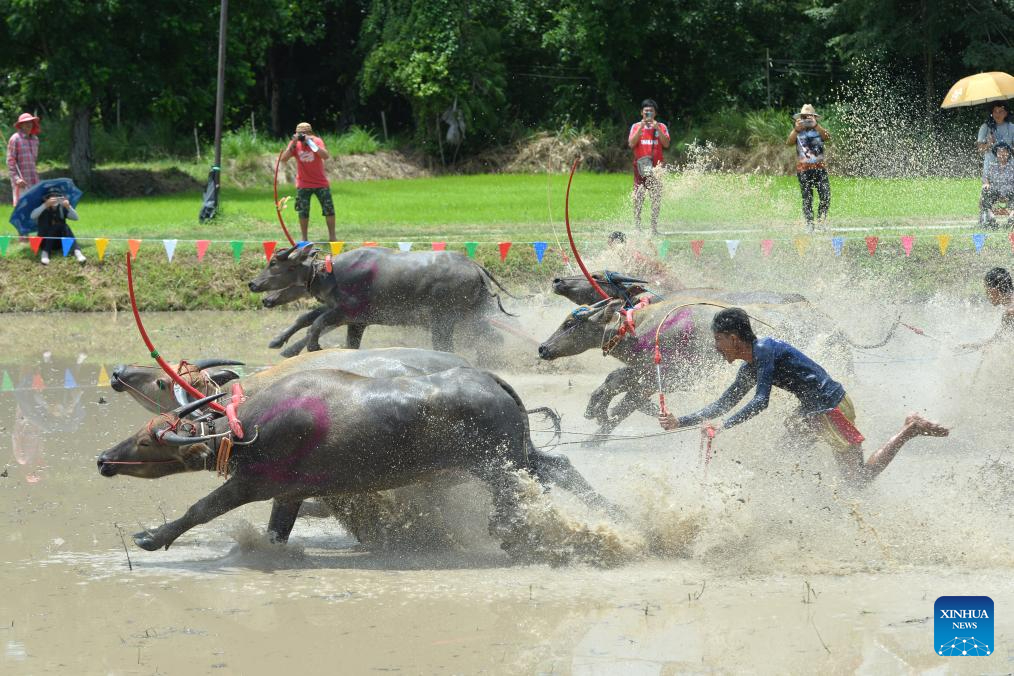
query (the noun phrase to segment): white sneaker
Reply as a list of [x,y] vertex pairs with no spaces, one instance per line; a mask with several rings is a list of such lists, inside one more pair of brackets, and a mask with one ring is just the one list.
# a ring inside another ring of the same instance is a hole
[[40,259],[40,263],[43,265],[48,265],[50,262],[50,260],[48,252],[42,251]]
[[86,262],[86,258],[80,250],[76,249],[74,252],[75,259],[80,263]]

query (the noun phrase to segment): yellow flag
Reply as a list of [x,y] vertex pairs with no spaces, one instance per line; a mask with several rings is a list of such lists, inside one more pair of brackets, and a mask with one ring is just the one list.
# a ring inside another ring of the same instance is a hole
[[938,243],[938,245],[941,255],[945,255],[949,245],[951,239],[951,235],[947,234],[941,234],[936,236]]
[[103,364],[102,366],[101,364],[96,385],[100,387],[109,386],[110,384],[110,380],[107,372]]
[[99,261],[102,261],[109,241],[108,238],[98,238],[95,240],[95,244],[97,251]]
[[799,255],[803,256],[809,247],[811,241],[810,237],[804,237],[797,237],[794,242],[795,243],[795,247]]
[[335,256],[339,255],[343,249],[345,243],[344,241],[330,242],[330,250],[332,255]]

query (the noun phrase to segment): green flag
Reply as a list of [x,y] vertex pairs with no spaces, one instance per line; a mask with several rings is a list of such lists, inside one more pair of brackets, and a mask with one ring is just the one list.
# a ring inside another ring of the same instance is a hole
[[465,246],[468,257],[474,258],[478,246],[478,242],[466,242]]
[[244,243],[243,241],[231,241],[230,244],[232,248],[233,252],[234,260],[239,261],[243,249]]
[[659,246],[659,258],[665,259],[668,253],[669,248],[670,244],[669,240],[663,240]]
[[12,391],[14,388],[11,378],[7,371],[5,370],[2,377],[2,385],[0,385],[0,391]]
[[0,256],[6,256],[6,254],[10,240],[10,236],[0,236]]

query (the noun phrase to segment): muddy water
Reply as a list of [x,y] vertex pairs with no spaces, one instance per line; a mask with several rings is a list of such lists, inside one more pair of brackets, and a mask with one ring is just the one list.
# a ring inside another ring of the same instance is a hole
[[[129,534],[178,515],[220,482],[211,474],[178,476],[156,481],[99,476],[94,456],[137,428],[147,417],[134,403],[96,383],[119,361],[143,362],[145,355],[127,316],[5,316],[0,324],[0,367],[7,376],[0,395],[0,616],[0,669],[5,673],[161,674],[323,672],[630,674],[723,673],[1004,673],[1014,668],[1014,545],[1010,509],[1014,461],[1009,451],[1009,368],[998,352],[955,356],[947,345],[989,335],[998,317],[986,309],[930,303],[905,312],[936,339],[902,335],[889,349],[857,354],[855,373],[843,378],[856,403],[869,451],[897,428],[906,411],[916,409],[956,426],[952,439],[913,441],[871,489],[857,494],[839,486],[826,448],[790,452],[780,449],[781,419],[792,403],[779,397],[765,415],[717,438],[717,455],[704,472],[695,433],[610,442],[595,448],[559,446],[598,489],[630,511],[634,523],[617,524],[585,511],[566,496],[534,494],[528,506],[531,525],[566,555],[576,533],[592,534],[570,564],[511,566],[484,531],[488,499],[476,484],[437,490],[417,515],[455,533],[452,546],[435,551],[421,541],[383,552],[364,550],[330,518],[300,518],[287,548],[272,547],[260,540],[269,505],[252,504],[185,534],[167,551],[147,553],[130,544]],[[263,366],[275,358],[263,345],[291,314],[146,314],[155,342],[166,357],[230,356]],[[511,335],[502,372],[529,404],[557,406],[568,432],[590,431],[581,414],[588,393],[614,364],[593,354],[565,362],[540,364],[526,341]],[[934,654],[932,612],[938,595],[987,594],[996,602],[996,645],[990,658],[943,658]],[[673,408],[688,409],[704,403],[732,378],[731,366],[698,392],[674,397]],[[521,329],[541,338],[558,322],[560,308],[532,307]],[[368,332],[364,346],[426,345],[423,332]],[[654,420],[638,413],[616,432],[630,435],[657,432]]]

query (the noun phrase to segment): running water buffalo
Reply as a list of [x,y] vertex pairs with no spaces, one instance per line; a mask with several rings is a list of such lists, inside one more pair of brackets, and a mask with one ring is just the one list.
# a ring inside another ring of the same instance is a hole
[[299,330],[308,326],[306,348],[310,351],[320,350],[319,339],[324,327],[348,325],[347,347],[358,348],[366,327],[372,324],[427,327],[431,329],[434,350],[453,351],[453,330],[459,323],[475,336],[480,353],[489,352],[501,339],[485,320],[498,309],[506,314],[493,285],[506,293],[506,289],[484,268],[461,254],[450,252],[402,252],[376,247],[360,247],[324,261],[315,259],[319,251],[310,244],[276,252],[267,266],[249,285],[252,292],[279,291],[271,298],[273,303],[291,297],[300,286],[323,305],[299,317],[293,325],[269,343],[270,347],[281,347]]
[[[603,299],[583,274],[574,276],[557,277],[552,280],[553,292],[579,305],[592,305]],[[624,274],[604,270],[591,273],[592,277],[603,290],[612,297],[621,298],[627,295],[635,297],[648,291],[647,282]]]
[[[612,372],[590,397],[584,416],[599,423],[599,434],[606,435],[637,409],[654,416],[658,412],[650,398],[658,392],[658,375],[654,362],[654,338],[657,327],[672,309],[660,332],[662,384],[666,391],[685,390],[695,387],[705,367],[719,363],[710,331],[711,318],[722,307],[739,305],[768,325],[764,328],[801,346],[812,345],[828,358],[837,360],[847,370],[851,363],[850,346],[868,349],[884,345],[893,335],[900,323],[897,319],[883,340],[869,345],[856,344],[800,295],[762,292],[727,292],[711,289],[691,289],[671,294],[666,300],[653,303],[634,312],[635,330],[621,335],[623,299],[611,299],[574,309],[555,332],[539,348],[540,358],[549,360],[576,355],[598,347],[626,365]],[[621,393],[624,397],[610,410],[612,400]]]
[[412,484],[442,471],[465,471],[487,484],[492,492],[495,508],[490,530],[507,535],[517,508],[513,469],[527,469],[541,482],[553,481],[595,507],[610,507],[564,459],[550,461],[532,445],[525,407],[511,386],[492,374],[472,368],[457,368],[430,375],[370,378],[332,369],[305,371],[285,376],[249,398],[237,411],[247,438],[235,445],[229,458],[218,458],[220,439],[230,435],[227,421],[209,414],[192,421],[184,419],[220,395],[214,395],[151,420],[146,426],[99,457],[96,464],[102,476],[126,475],[155,478],[227,464],[231,476],[208,496],[191,506],[182,518],[134,535],[135,544],[150,551],[169,546],[182,534],[245,503],[274,499],[268,530],[275,541],[286,542],[303,500],[312,497],[378,491]]

